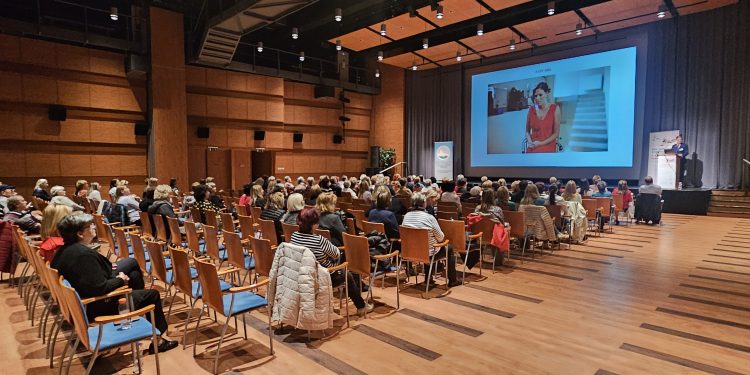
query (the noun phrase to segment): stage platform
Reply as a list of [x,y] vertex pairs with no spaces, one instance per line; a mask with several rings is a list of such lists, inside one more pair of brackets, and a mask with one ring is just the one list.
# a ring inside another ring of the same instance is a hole
[[662,212],[667,213],[701,215],[707,215],[711,196],[711,189],[689,188],[680,190],[670,189],[663,189],[662,198],[664,202]]

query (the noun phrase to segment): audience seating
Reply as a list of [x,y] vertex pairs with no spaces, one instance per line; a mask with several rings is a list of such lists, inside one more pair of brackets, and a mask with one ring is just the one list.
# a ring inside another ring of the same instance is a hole
[[[384,288],[386,275],[389,271],[389,267],[379,270],[379,261],[389,261],[392,265],[394,260],[398,263],[399,250],[394,251],[389,254],[370,256],[368,241],[366,237],[353,235],[343,233],[343,239],[350,271],[359,275],[361,279],[365,277],[369,279],[368,295],[365,301],[371,300],[373,291],[373,281],[377,276],[382,276],[382,284]],[[392,267],[396,274],[396,289],[397,309],[400,309],[400,295],[398,292],[400,286],[399,269],[396,267]],[[375,263],[373,268],[371,263]],[[360,282],[361,287],[364,284]]]
[[[436,259],[436,255],[430,256],[429,251],[428,229],[415,228],[400,226],[401,244],[401,255],[400,259],[401,263],[405,260],[422,264],[429,266],[428,271],[425,275],[425,294],[429,292],[430,282],[434,265],[438,262],[445,262],[445,277],[447,286],[448,274],[447,257],[443,256]],[[449,240],[445,240],[434,245],[437,249],[449,245]],[[398,268],[401,269],[401,264]]]
[[[475,251],[479,252],[480,259],[479,263],[479,273],[482,277],[482,261],[481,257],[482,253],[482,238],[483,232],[479,232],[471,234],[467,234],[464,222],[459,220],[450,220],[438,219],[439,226],[445,235],[446,240],[450,241],[453,246],[453,251],[459,254],[465,254],[463,261],[463,283],[466,283],[465,279],[468,259],[470,252]],[[478,240],[478,246],[475,250],[471,248],[472,240]]]

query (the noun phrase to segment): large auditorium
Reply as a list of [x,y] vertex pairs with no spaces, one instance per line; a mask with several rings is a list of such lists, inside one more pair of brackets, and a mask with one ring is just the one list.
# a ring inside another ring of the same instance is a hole
[[114,374],[562,374],[589,375],[676,374],[750,375],[750,0],[0,0],[0,142],[5,160],[0,167],[0,372],[11,375]]

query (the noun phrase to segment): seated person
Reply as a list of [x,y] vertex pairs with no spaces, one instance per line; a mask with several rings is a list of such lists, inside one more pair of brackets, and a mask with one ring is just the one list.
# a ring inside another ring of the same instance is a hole
[[[213,211],[217,216],[220,209],[213,204],[209,199],[210,193],[208,187],[202,184],[194,188],[195,203],[192,205],[199,210],[200,214],[200,222],[205,223],[207,211]],[[193,217],[193,221],[197,220]]]
[[[65,278],[78,293],[82,299],[101,296],[109,293],[126,285],[133,290],[131,296],[135,309],[140,309],[149,305],[154,305],[154,320],[156,327],[163,335],[168,330],[168,325],[162,309],[162,303],[159,292],[155,290],[144,290],[144,282],[142,273],[135,259],[131,258],[120,260],[114,268],[107,258],[88,246],[96,235],[93,219],[91,215],[76,212],[67,216],[61,220],[57,227],[60,235],[64,241],[64,246],[57,251],[50,264],[51,268],[57,269],[60,275]],[[97,316],[118,315],[118,297],[93,302],[86,305],[88,320],[93,321]],[[174,348],[178,345],[177,341],[170,341],[163,338],[158,347],[159,352],[164,352]],[[154,354],[153,342],[149,349],[149,353]]]
[[597,191],[593,192],[591,196],[595,198],[608,197],[612,197],[612,193],[608,191],[607,190],[607,185],[605,181],[601,180],[596,184]]
[[[618,195],[622,195],[623,199],[622,209],[627,213],[631,205],[634,201],[633,195],[629,188],[626,180],[619,180],[617,188],[613,189],[612,194],[614,196]],[[619,217],[615,217],[615,223],[619,225]]]
[[399,227],[398,221],[394,213],[388,209],[391,205],[392,198],[388,189],[383,188],[377,190],[376,197],[376,207],[369,211],[368,222],[383,223],[386,236],[390,239],[400,238]]
[[662,187],[658,185],[653,183],[653,179],[651,176],[647,176],[643,179],[645,184],[640,186],[639,190],[639,194],[655,194],[661,197],[662,193]]
[[316,184],[311,186],[309,198],[305,200],[305,205],[312,206],[316,205],[317,199],[323,192],[320,186]]
[[129,218],[130,225],[141,225],[140,216],[140,206],[138,201],[135,197],[131,192],[128,185],[121,185],[116,188],[116,195],[117,199],[116,203],[125,206],[127,210],[128,220]]
[[337,199],[335,195],[331,192],[327,193],[323,193],[318,197],[316,207],[320,213],[319,219],[320,223],[319,225],[320,229],[329,230],[332,243],[337,246],[343,246],[343,233],[346,233],[346,227],[341,217],[336,212],[335,206]]
[[461,202],[465,202],[479,204],[481,200],[480,193],[481,195],[482,189],[482,188],[478,186],[474,186],[467,192],[461,195],[460,198]]
[[529,182],[528,180],[522,180],[517,183],[514,181],[511,185],[512,192],[510,200],[518,206],[523,198],[525,194],[527,186],[528,186]]
[[4,215],[8,212],[7,205],[8,198],[16,194],[15,190],[15,186],[9,185],[0,184],[0,219],[2,219]]
[[526,186],[524,195],[521,201],[520,200],[520,205],[535,205],[542,206],[545,204],[545,200],[540,196],[537,186],[534,184],[528,183]]
[[28,234],[39,234],[41,227],[41,217],[38,211],[33,212],[27,208],[28,204],[21,195],[15,195],[8,198],[7,203],[8,212],[4,216],[3,220],[11,222],[18,226],[23,231]]
[[[168,218],[173,218],[177,217],[174,211],[174,209],[170,201],[170,195],[173,190],[169,185],[158,185],[152,192],[154,202],[148,207],[147,212],[152,215],[158,214],[162,216],[162,217],[168,240],[172,235],[170,232]],[[152,233],[156,233],[156,228],[154,223],[152,221]],[[177,234],[176,239],[180,239],[181,238],[179,234]]]
[[[452,247],[448,245],[438,249],[434,245],[444,240],[445,236],[440,227],[435,217],[426,212],[426,199],[423,193],[414,193],[411,198],[412,210],[405,215],[402,225],[406,227],[428,229],[429,255],[438,259],[444,256],[448,259],[448,286],[451,287],[462,285],[462,281],[457,279],[455,264],[456,263]],[[436,272],[433,268],[433,277]],[[427,271],[429,265],[425,265]],[[428,282],[432,283],[435,281],[431,280]]]
[[455,187],[455,183],[451,181],[447,181],[449,182],[445,182],[441,185],[442,193],[440,196],[438,203],[443,202],[452,202],[456,204],[457,212],[462,212],[462,208],[460,200],[460,196],[455,192],[454,193]]
[[262,185],[258,184],[253,184],[251,193],[252,195],[252,207],[259,207],[263,208],[266,204],[266,200],[264,196],[264,191]]
[[51,203],[60,204],[66,205],[70,207],[75,211],[84,211],[84,207],[76,203],[70,199],[66,195],[66,191],[64,187],[58,185],[52,187],[50,191],[52,196]]
[[510,193],[507,188],[501,184],[498,189],[496,198],[498,206],[503,210],[512,211],[516,211],[516,203],[511,201],[510,200]]
[[278,244],[284,241],[283,236],[283,228],[281,224],[281,220],[285,213],[284,206],[284,197],[283,192],[278,191],[269,195],[267,203],[260,216],[260,219],[265,220],[270,220],[274,222],[277,237]]
[[562,198],[566,201],[575,201],[582,205],[582,197],[577,191],[578,188],[573,180],[569,180],[566,185],[563,193]]
[[73,212],[70,207],[63,205],[50,204],[45,209],[43,215],[40,233],[43,242],[39,247],[39,253],[45,262],[51,262],[57,250],[65,244],[57,229],[57,226],[62,219]]
[[281,220],[282,223],[296,225],[297,223],[297,218],[300,212],[304,207],[304,198],[302,194],[298,193],[293,193],[288,196],[287,202],[287,210],[282,217]]
[[502,208],[496,205],[495,194],[492,190],[485,190],[482,194],[480,204],[475,207],[475,212],[485,217],[489,217],[494,223],[504,224],[504,218]]
[[45,179],[39,179],[36,183],[35,188],[33,191],[32,195],[46,202],[50,201],[52,197],[47,191],[49,187],[49,182]]
[[[300,213],[298,217],[299,230],[293,233],[290,242],[294,245],[306,247],[314,253],[317,260],[320,265],[326,268],[330,268],[340,264],[342,255],[338,248],[328,240],[320,235],[314,234],[314,230],[317,226],[319,222],[319,215],[317,209],[313,208],[304,208]],[[358,315],[363,316],[365,312],[369,312],[374,309],[374,305],[365,302],[361,295],[359,287],[351,271],[344,275],[342,271],[331,273],[331,279],[333,287],[339,286],[344,283],[344,278],[348,278],[348,297],[351,298],[357,309]]]

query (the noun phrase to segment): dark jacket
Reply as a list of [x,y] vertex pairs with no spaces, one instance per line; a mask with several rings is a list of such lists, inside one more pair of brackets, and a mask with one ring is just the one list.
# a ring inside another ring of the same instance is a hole
[[145,197],[147,198],[143,198],[139,204],[139,208],[141,212],[146,212],[148,211],[150,207],[154,202],[153,198],[151,198]]
[[396,238],[400,238],[399,225],[395,214],[389,210],[380,210],[376,208],[369,212],[368,221],[376,223],[383,223],[386,231],[386,236],[390,239]]
[[[168,201],[160,200],[155,202],[148,208],[148,212],[151,216],[157,214],[162,215],[162,219],[164,223],[164,227],[166,230],[167,234],[171,239],[171,233],[169,232],[169,228],[168,217],[176,217],[172,205]],[[152,233],[156,233],[155,225],[152,219],[152,226],[154,226]]]
[[52,199],[51,195],[46,191],[42,189],[38,188],[33,191],[32,195],[38,198],[48,202]]
[[79,294],[82,298],[86,298],[100,296],[113,291],[125,285],[124,280],[118,278],[113,274],[112,265],[108,259],[92,249],[80,243],[64,246],[57,251],[51,262],[51,267],[57,269],[60,275],[64,277]]
[[343,233],[346,232],[346,228],[344,225],[340,216],[336,214],[327,212],[320,214],[319,228],[322,229],[329,230],[331,235],[331,242],[336,246],[343,246]]

